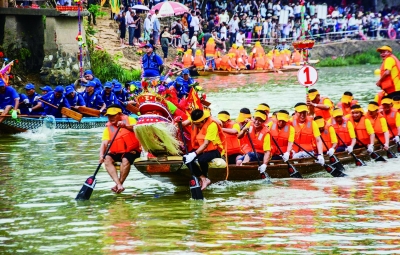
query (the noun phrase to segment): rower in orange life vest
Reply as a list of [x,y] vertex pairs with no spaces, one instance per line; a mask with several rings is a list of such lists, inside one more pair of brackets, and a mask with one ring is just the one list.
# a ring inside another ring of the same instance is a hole
[[318,126],[321,134],[321,139],[323,143],[323,150],[330,158],[335,152],[335,148],[337,147],[338,143],[338,142],[335,130],[333,126],[325,121],[321,116],[316,116],[314,119]]
[[384,144],[384,149],[387,150],[389,149],[389,135],[388,126],[385,118],[378,112],[379,108],[379,105],[375,102],[370,102],[368,106],[368,111],[366,115],[366,117],[370,120],[375,132],[375,138],[379,141]]
[[[247,108],[241,108],[238,116],[236,120],[236,123],[238,123],[240,127],[240,131],[241,130],[251,121],[252,117],[250,110]],[[247,136],[243,136],[240,140],[241,149],[244,155],[252,151],[252,149],[249,141]],[[244,157],[240,157],[240,159],[238,158],[236,162],[236,165],[241,165]]]
[[341,152],[346,151],[349,153],[353,152],[353,149],[356,144],[356,137],[354,127],[351,121],[350,121],[346,118],[344,116],[343,110],[339,108],[335,108],[333,111],[333,117],[331,120],[331,124],[335,130],[337,136],[341,138],[343,140],[344,144],[338,138],[338,147],[336,148],[336,152]]
[[192,66],[193,64],[194,58],[192,54],[192,50],[190,49],[188,49],[184,54],[182,57],[182,61],[184,68],[188,68]]
[[271,136],[275,139],[283,153],[282,155],[277,147],[273,145],[272,156],[273,161],[282,158],[285,163],[289,159],[290,153],[292,149],[295,136],[295,130],[289,121],[289,113],[285,110],[281,110],[276,113],[276,117],[277,121],[271,122],[270,131]]
[[400,130],[400,114],[397,109],[393,108],[393,101],[390,97],[386,97],[382,99],[382,107],[383,109],[382,114],[384,117],[386,119],[389,131],[389,136],[397,143],[399,143],[400,139],[399,140]]
[[[125,189],[123,184],[129,173],[134,160],[140,156],[141,146],[133,131],[133,127],[136,123],[135,119],[126,115],[122,114],[122,109],[119,105],[113,104],[108,107],[105,114],[109,120],[103,133],[101,146],[100,147],[99,163],[104,162],[107,171],[115,183],[115,186],[110,189],[116,193],[122,193]],[[120,128],[119,132],[111,146],[107,155],[103,161],[103,156],[110,141],[114,136],[118,129]],[[121,162],[120,169],[120,176],[118,177],[117,171],[114,165],[114,162]]]
[[258,160],[263,162],[261,166],[257,169],[262,173],[266,172],[268,162],[269,162],[271,155],[271,141],[270,134],[268,128],[264,124],[267,117],[264,112],[260,111],[255,111],[254,118],[253,122],[243,128],[238,135],[239,139],[245,136],[246,133],[248,132],[253,143],[256,153],[252,151],[244,155],[241,160],[244,163],[252,161],[258,161]]
[[[296,113],[292,120],[292,124],[295,129],[295,143],[299,144],[301,147],[311,153],[314,153],[315,149],[317,150],[317,163],[324,165],[325,162],[322,154],[323,152],[323,146],[318,125],[311,116],[307,116],[308,112],[308,108],[306,104],[301,102],[296,104],[294,108]],[[293,158],[300,158],[309,157],[309,155],[300,149],[298,146],[294,145],[293,147],[295,154],[294,152]]]
[[236,159],[237,157],[242,155],[243,153],[238,139],[237,136],[240,131],[240,125],[232,120],[231,121],[229,112],[225,111],[220,111],[218,114],[218,118],[222,123],[222,129],[225,135],[226,143],[227,141],[227,146],[228,164],[236,164]]
[[203,69],[205,66],[206,62],[201,51],[202,50],[196,50],[196,55],[195,55],[193,63],[196,68]]
[[383,60],[380,70],[380,78],[377,82],[376,85],[386,92],[391,99],[394,96],[399,96],[400,92],[400,63],[398,59],[392,53],[391,47],[387,46],[383,46],[377,49],[380,55]]
[[[355,105],[351,107],[352,112],[351,116],[348,120],[353,124],[356,134],[357,139],[361,141],[364,145],[368,144],[367,148],[367,152],[372,153],[374,150],[375,132],[370,120],[364,116],[364,112],[360,105]],[[354,148],[363,148],[363,145],[358,142],[357,143]]]
[[351,92],[346,91],[342,96],[341,100],[338,104],[337,102],[336,108],[338,108],[342,109],[344,116],[350,115],[351,113],[351,106],[359,103],[358,102],[357,100],[354,100],[353,95]]
[[318,116],[322,116],[326,121],[330,119],[332,115],[331,114],[334,107],[333,103],[332,102],[328,97],[324,97],[320,96],[319,91],[315,89],[311,89],[308,91],[307,100],[307,104],[310,108],[310,115]]
[[269,105],[265,103],[262,103],[260,104],[253,110],[257,111],[261,111],[265,113],[267,117],[265,124],[268,124],[270,121],[269,117],[270,109]]
[[200,167],[196,164],[191,164],[194,174],[195,175],[200,178],[201,184],[201,189],[204,190],[211,182],[208,178],[208,165],[214,158],[221,158],[221,153],[225,139],[222,129],[213,119],[210,115],[210,111],[206,110],[194,109],[191,114],[192,125],[191,140],[194,150],[191,152],[183,156],[186,166],[197,158]]

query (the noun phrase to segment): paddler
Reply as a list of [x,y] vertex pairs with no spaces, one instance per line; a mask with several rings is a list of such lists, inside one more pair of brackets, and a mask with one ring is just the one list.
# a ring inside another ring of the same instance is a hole
[[117,104],[123,109],[123,113],[126,114],[130,114],[130,112],[125,108],[127,104],[133,104],[133,105],[137,104],[134,100],[130,100],[129,98],[129,94],[126,92],[121,83],[117,82],[115,82],[115,84],[113,86],[113,93],[114,93],[116,97],[118,102]]
[[196,50],[196,51],[195,55],[196,54],[194,58],[194,62],[193,63],[196,68],[200,69],[204,69],[206,65],[206,62],[201,51],[202,50]]
[[43,103],[38,100],[41,96],[37,93],[35,91],[35,87],[32,83],[28,83],[25,87],[26,95],[29,102],[28,103],[29,109],[28,107],[29,114],[40,115],[43,113]]
[[262,103],[260,104],[253,110],[258,111],[256,110],[261,111],[262,111],[266,114],[267,118],[266,121],[266,125],[269,121],[269,117],[270,109],[269,105],[265,103]]
[[223,147],[224,138],[225,138],[221,127],[210,117],[210,112],[207,110],[194,109],[191,114],[192,126],[191,139],[193,151],[183,156],[186,165],[197,159],[200,167],[196,164],[191,164],[194,174],[201,179],[201,190],[204,190],[211,182],[208,178],[208,165],[214,158],[221,158],[221,151]]
[[323,141],[323,150],[329,157],[333,155],[338,144],[338,141],[334,127],[330,124],[325,121],[321,116],[316,116],[314,119],[318,126],[321,134],[321,138]]
[[95,87],[96,85],[94,82],[90,81],[89,82],[85,84],[86,88],[85,92],[82,95],[83,98],[85,102],[86,107],[87,107],[99,110],[102,112],[106,107],[106,106],[100,95],[100,93],[95,91]]
[[[324,165],[323,148],[322,140],[321,140],[319,128],[317,124],[311,116],[307,116],[308,112],[308,108],[306,104],[301,102],[296,104],[294,108],[297,114],[292,118],[292,124],[295,129],[295,143],[299,144],[302,148],[313,154],[316,149],[317,151],[317,162],[322,165]],[[293,146],[295,153],[292,158],[300,158],[309,157],[309,155],[303,151],[297,146]]]
[[346,118],[344,116],[343,110],[339,108],[335,108],[333,111],[333,117],[331,120],[331,124],[335,130],[337,136],[341,138],[342,141],[343,139],[344,145],[340,140],[339,138],[338,143],[339,146],[336,148],[336,152],[341,152],[346,151],[349,153],[353,152],[353,149],[356,144],[356,139],[355,130],[353,125],[351,121],[350,121]]
[[259,41],[256,41],[254,46],[252,50],[252,53],[255,54],[261,54],[263,57],[265,54],[265,52]]
[[400,63],[396,56],[392,52],[392,48],[386,45],[377,49],[383,61],[380,70],[380,78],[377,82],[376,85],[386,92],[390,98],[400,95]]
[[116,96],[113,92],[112,90],[112,86],[111,82],[107,81],[104,86],[104,90],[99,94],[106,105],[106,107],[108,107],[113,104],[119,104]]
[[296,49],[295,49],[292,54],[292,62],[295,63],[296,66],[299,66],[303,59],[302,60],[302,56],[301,52],[300,52]]
[[387,150],[389,149],[389,137],[390,137],[386,120],[378,111],[379,109],[379,105],[375,102],[373,101],[368,103],[368,111],[366,115],[366,118],[370,120],[371,123],[375,133],[375,139],[376,137],[379,142],[384,144],[384,149]]
[[253,151],[249,152],[245,155],[243,159],[239,158],[238,160],[242,160],[242,164],[253,161],[258,161],[262,162],[258,169],[262,174],[266,171],[268,162],[269,162],[271,155],[271,141],[270,134],[268,128],[264,125],[267,118],[266,114],[262,111],[256,111],[254,114],[254,118],[253,122],[249,125],[247,125],[242,129],[238,135],[239,139],[243,138],[249,132],[250,139],[254,146],[255,152]]
[[40,89],[42,92],[41,91],[42,96],[52,91],[52,88],[51,87],[47,85],[48,86],[40,87]]
[[[290,153],[292,149],[295,136],[295,131],[294,127],[290,124],[289,119],[289,113],[285,110],[281,110],[276,113],[277,122],[271,123],[270,129],[270,134],[275,140],[282,151],[284,155],[281,155],[280,150],[273,145],[272,156],[272,160],[277,160],[282,158],[285,162],[289,159]],[[276,143],[271,143],[274,145]]]
[[362,143],[361,145],[358,141],[354,148],[363,148],[363,145],[367,145],[367,151],[371,154],[374,150],[375,132],[370,120],[364,116],[364,112],[360,105],[355,105],[351,107],[352,113],[350,118],[349,119],[352,123],[354,127],[356,134],[357,139]]
[[193,64],[194,58],[192,54],[192,50],[190,49],[188,49],[184,54],[182,58],[182,61],[184,68],[188,68],[192,66],[193,66]]
[[238,67],[237,63],[235,55],[236,54],[230,53],[226,55],[230,56],[229,57],[227,61],[227,63],[226,67],[228,71],[239,70],[240,70],[239,65]]
[[341,101],[338,104],[337,102],[336,108],[338,108],[342,109],[344,116],[350,115],[351,113],[351,106],[358,104],[358,100],[354,100],[353,94],[351,92],[347,91],[342,95]]
[[103,88],[101,81],[97,78],[94,75],[92,71],[93,70],[86,70],[84,73],[84,77],[83,77],[80,79],[84,84],[84,86],[86,86],[85,84],[89,83],[89,82],[93,82],[95,85],[94,90],[97,92],[101,91]]
[[15,110],[12,112],[14,113],[14,117],[17,117],[17,112],[19,104],[20,97],[16,90],[10,86],[6,86],[5,82],[1,79],[0,80],[0,109],[3,110],[0,116],[0,123],[4,121],[5,117],[1,117],[2,116],[9,114],[11,110]]
[[188,96],[189,92],[189,86],[185,85],[184,79],[181,77],[177,77],[177,78],[173,84],[173,86],[175,89],[177,93],[177,97],[180,99],[184,98],[184,97]]
[[43,100],[45,101],[53,105],[53,106],[44,103],[43,105],[46,115],[52,115],[56,118],[67,117],[60,112],[63,107],[70,108],[70,106],[67,99],[65,98],[64,93],[64,87],[62,86],[57,86],[54,90],[54,91],[48,94],[50,96],[48,96]]
[[386,120],[389,130],[389,136],[397,143],[399,143],[400,127],[400,114],[397,109],[396,110],[393,106],[393,101],[392,99],[388,97],[384,97],[382,100],[382,107],[383,109],[382,114]]
[[207,66],[210,66],[210,64],[213,72],[216,68],[215,61],[214,57],[216,52],[216,44],[214,40],[214,38],[210,37],[207,42],[205,47],[205,51]]
[[231,121],[229,112],[225,111],[220,111],[217,116],[218,118],[222,123],[222,129],[224,133],[227,144],[228,165],[229,164],[236,164],[236,160],[239,156],[243,155],[239,141],[238,137],[237,136],[240,131],[240,125],[232,120]]
[[320,94],[318,90],[314,89],[310,89],[308,92],[307,99],[307,105],[310,109],[310,115],[319,116],[323,117],[325,119],[324,120],[328,121],[331,117],[332,109],[333,111],[334,106],[333,102],[327,97],[324,97],[320,96]]
[[76,109],[80,108],[78,107],[81,106],[86,106],[85,103],[85,102],[81,94],[77,93],[74,88],[70,85],[67,85],[65,89],[65,96],[71,108]]
[[[134,126],[136,123],[135,119],[126,115],[122,114],[122,110],[120,106],[115,104],[108,107],[105,114],[108,118],[108,122],[102,136],[102,142],[100,148],[99,159],[100,157],[99,163],[104,162],[107,171],[115,183],[115,186],[110,189],[116,193],[120,193],[124,191],[123,184],[130,172],[131,166],[136,158],[140,157],[141,146],[133,131]],[[119,132],[111,146],[107,155],[103,161],[103,157],[107,147],[117,131],[120,128]],[[117,171],[114,165],[114,162],[121,162],[120,169],[120,176],[118,177]]]
[[193,84],[194,82],[195,84],[195,81],[190,75],[189,69],[184,69],[182,72],[183,84],[188,90],[189,88],[189,86]]

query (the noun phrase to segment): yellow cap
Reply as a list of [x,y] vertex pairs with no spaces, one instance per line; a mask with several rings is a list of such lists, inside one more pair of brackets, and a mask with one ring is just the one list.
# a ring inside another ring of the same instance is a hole
[[348,95],[343,95],[341,99],[341,102],[344,103],[348,104],[349,103],[353,100],[353,97]]
[[255,46],[261,46],[260,42],[258,40],[255,44]]
[[244,49],[244,47],[242,45],[237,48],[239,49]]
[[368,111],[375,111],[379,109],[379,106],[378,106],[374,104],[369,104],[368,107]]
[[360,106],[359,108],[355,108],[350,111],[354,112],[359,112],[364,113],[364,111]]
[[318,90],[310,93],[308,93],[309,98],[311,101],[315,99],[315,97],[319,94]]
[[254,118],[258,117],[262,119],[264,122],[266,119],[266,114],[260,111],[256,111],[254,115]]
[[230,118],[231,117],[227,114],[221,113],[219,114],[218,114],[217,118],[222,121],[225,122],[229,120]]
[[343,110],[339,108],[338,109],[334,109],[332,115],[333,117],[342,116],[343,116]]
[[384,51],[388,51],[392,52],[392,48],[388,46],[384,45],[386,46],[383,46],[379,48],[377,48],[377,52]]
[[306,111],[308,112],[308,107],[305,105],[300,105],[296,107],[295,108],[296,113],[297,112],[301,112]]
[[398,111],[400,108],[400,101],[393,101],[393,108],[397,109]]
[[115,115],[119,113],[122,113],[122,110],[120,108],[116,107],[110,107],[110,109],[109,107],[104,115],[106,116],[109,115]]
[[320,119],[314,120],[318,126],[320,128],[324,127],[325,123],[324,119],[322,118]]
[[381,104],[390,104],[394,101],[390,98],[384,98],[383,100],[382,98]]
[[203,110],[203,115],[200,119],[196,120],[192,120],[193,123],[198,123],[209,117],[210,117],[210,111],[206,110]]
[[277,120],[279,121],[281,120],[287,122],[289,121],[289,115],[285,113],[278,112],[277,115]]
[[236,49],[237,47],[237,45],[236,44],[232,44],[232,48]]
[[237,119],[235,120],[240,123],[247,119],[250,119],[251,118],[251,114],[239,113],[239,115]]
[[202,55],[202,54],[201,50],[196,50],[196,56]]
[[266,111],[270,111],[270,108],[267,106],[260,104],[253,110]]

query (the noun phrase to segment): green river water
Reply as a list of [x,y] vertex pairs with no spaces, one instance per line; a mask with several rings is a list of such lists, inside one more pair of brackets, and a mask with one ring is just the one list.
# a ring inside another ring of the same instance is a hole
[[[270,185],[262,181],[213,183],[204,193],[206,201],[191,201],[188,187],[178,187],[153,180],[139,173],[133,169],[125,184],[126,190],[120,195],[113,194],[109,189],[114,185],[103,168],[97,176],[98,182],[90,201],[78,202],[73,200],[86,178],[93,173],[98,163],[98,152],[102,129],[81,131],[45,131],[0,137],[0,254],[400,254],[400,158],[378,163],[368,162],[366,167],[358,168],[352,165],[346,166],[348,178],[333,178],[322,172],[301,180],[285,179],[273,179]],[[213,76],[199,80],[207,92],[207,100],[211,102],[214,115],[221,110],[229,110],[234,117],[242,107],[254,108],[258,103],[267,102],[273,110],[286,109],[291,111],[296,103],[305,99],[305,89],[297,84],[296,76],[279,76],[259,74],[222,77]],[[350,90],[365,106],[376,92],[374,70],[376,66],[360,66],[345,68],[320,68],[319,81],[315,87],[335,101],[339,100],[343,91]]]

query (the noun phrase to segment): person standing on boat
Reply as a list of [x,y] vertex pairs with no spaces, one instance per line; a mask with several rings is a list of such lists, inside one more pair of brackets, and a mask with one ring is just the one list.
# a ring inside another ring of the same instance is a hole
[[[323,155],[323,146],[320,133],[319,128],[316,122],[314,121],[312,116],[307,116],[309,111],[307,105],[301,102],[296,104],[294,108],[296,113],[292,120],[292,124],[295,129],[295,143],[299,144],[301,147],[309,152],[314,154],[314,151],[317,150],[317,163],[324,165],[325,161]],[[304,158],[309,156],[306,152],[302,151],[297,145],[293,146],[294,152],[293,158]]]
[[146,53],[142,58],[143,78],[151,80],[154,79],[159,79],[164,67],[162,58],[160,56],[153,52],[153,45],[147,43],[144,47]]
[[271,124],[270,128],[270,132],[271,136],[275,139],[283,153],[282,156],[279,150],[275,145],[271,152],[273,160],[281,159],[285,162],[289,160],[290,154],[292,150],[295,136],[295,131],[294,127],[290,124],[289,119],[289,113],[285,110],[280,110],[277,114],[277,120],[269,123]]
[[334,127],[330,124],[329,124],[320,116],[316,116],[314,119],[318,126],[321,134],[321,138],[325,144],[323,144],[323,152],[324,152],[330,157],[335,153],[335,149],[338,145],[338,141]]
[[[113,104],[108,107],[105,114],[109,120],[103,132],[101,147],[100,145],[99,163],[104,163],[107,171],[115,183],[115,186],[110,189],[116,193],[122,193],[125,189],[123,184],[130,172],[131,166],[136,158],[140,157],[141,146],[133,130],[136,120],[133,118],[123,114],[122,109],[119,105]],[[110,141],[118,130],[120,128],[119,132],[111,146],[104,160],[103,157],[110,142]],[[114,165],[114,162],[121,162],[120,169],[120,176],[118,176],[117,171]]]
[[0,116],[0,123],[4,121],[5,117],[1,117],[10,113],[10,109],[15,111],[14,116],[17,116],[16,113],[18,109],[19,103],[20,98],[16,90],[10,86],[6,86],[5,82],[1,79],[0,80],[0,109],[3,110]]
[[367,150],[371,154],[374,150],[375,132],[371,122],[369,119],[364,116],[364,112],[360,105],[355,105],[351,107],[352,111],[351,117],[349,119],[352,123],[354,127],[356,134],[357,139],[362,142],[360,143],[358,142],[354,148],[363,148],[363,144],[367,145],[368,143]]
[[196,159],[201,167],[196,164],[191,164],[194,174],[201,179],[201,190],[204,190],[211,182],[208,178],[208,165],[214,158],[221,158],[221,151],[223,148],[225,137],[221,128],[213,119],[210,115],[210,111],[206,110],[194,109],[191,114],[192,125],[191,140],[193,151],[183,156],[184,162],[187,165]]
[[95,86],[94,89],[96,92],[99,91],[103,90],[103,87],[101,81],[97,78],[96,78],[91,70],[86,70],[84,73],[84,77],[81,78],[81,81],[85,84],[89,83],[90,82],[94,82]]
[[389,134],[397,144],[398,143],[400,142],[399,136],[400,134],[400,114],[397,109],[396,110],[393,106],[393,101],[392,99],[388,97],[384,97],[382,100],[382,104],[381,104],[383,109],[382,114],[386,120],[389,130]]
[[[37,93],[35,91],[35,87],[33,84],[29,83],[25,85],[26,94],[28,101],[26,104],[28,107],[28,114],[39,115],[43,113],[43,103],[38,100],[41,96]],[[24,103],[26,100],[25,98],[25,100]]]
[[266,114],[262,111],[256,111],[254,115],[254,120],[250,124],[245,126],[239,133],[237,137],[240,139],[244,137],[246,133],[249,133],[250,139],[254,146],[255,152],[253,151],[249,152],[237,160],[242,160],[242,164],[253,161],[259,161],[264,162],[259,166],[258,170],[262,173],[266,171],[268,163],[270,159],[271,155],[271,139],[268,127],[264,124],[267,118]]
[[87,107],[99,110],[100,110],[101,113],[106,107],[106,106],[100,95],[100,93],[96,91],[95,90],[96,83],[92,81],[90,81],[84,86],[86,86],[86,90],[85,91],[82,95],[83,100],[84,99],[86,107]]
[[113,104],[119,104],[118,100],[116,96],[113,92],[112,90],[112,86],[111,82],[106,82],[104,86],[104,90],[100,93],[100,95],[102,98],[102,99],[106,105],[106,107],[108,107]]
[[53,92],[49,93],[48,94],[44,100],[49,103],[57,107],[58,108],[54,108],[54,107],[47,104],[43,104],[46,115],[51,115],[55,117],[56,118],[67,117],[60,112],[63,107],[70,108],[70,106],[67,99],[65,98],[64,94],[64,90],[63,86],[57,86],[54,90]]
[[326,121],[330,119],[332,115],[332,111],[334,107],[334,105],[331,100],[327,97],[324,97],[320,96],[320,94],[318,90],[314,89],[310,89],[308,92],[307,99],[307,106],[309,107],[310,111],[310,115],[323,117]]
[[343,140],[344,144],[343,144],[339,138],[338,142],[338,146],[336,148],[336,152],[341,152],[346,151],[349,153],[353,152],[353,149],[356,144],[356,139],[355,130],[353,125],[351,121],[344,117],[344,113],[342,109],[336,107],[333,111],[333,117],[331,120],[331,124],[335,130],[336,133],[338,137],[339,137]]
[[358,100],[354,100],[353,94],[351,92],[347,91],[342,95],[341,101],[338,104],[337,102],[336,108],[338,108],[342,109],[344,116],[350,115],[351,113],[351,106],[358,104]]
[[400,63],[396,56],[392,52],[391,47],[385,45],[377,49],[377,53],[378,51],[383,61],[380,70],[380,78],[377,82],[376,85],[386,92],[390,98],[400,95]]
[[381,142],[378,143],[383,143],[384,150],[388,150],[389,148],[389,137],[390,137],[386,120],[382,115],[382,114],[378,112],[379,108],[379,105],[375,102],[373,101],[368,103],[368,111],[366,115],[366,118],[370,120],[371,123],[374,130],[376,139]]
[[236,164],[236,162],[237,158],[244,154],[243,153],[239,140],[237,136],[239,134],[240,130],[240,125],[232,120],[231,121],[229,112],[225,111],[220,111],[218,114],[218,118],[222,123],[222,129],[224,133],[226,141],[227,141],[227,146],[228,164]]
[[86,106],[85,102],[81,94],[77,93],[74,89],[72,85],[68,85],[65,89],[65,96],[71,108],[78,110],[79,106]]

